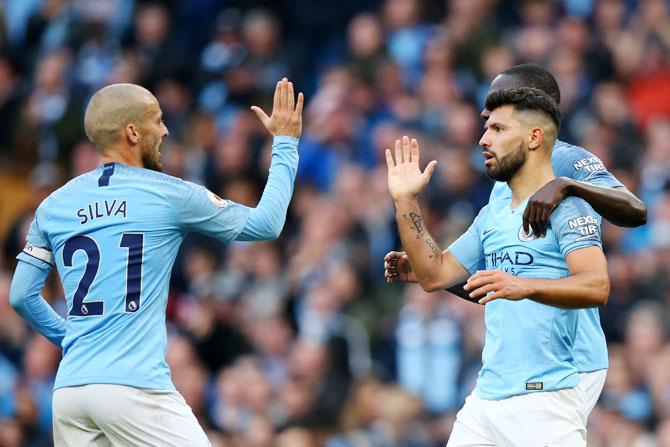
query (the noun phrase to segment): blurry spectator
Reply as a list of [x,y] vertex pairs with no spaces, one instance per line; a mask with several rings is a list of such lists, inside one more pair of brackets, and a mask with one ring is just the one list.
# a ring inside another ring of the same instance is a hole
[[396,387],[386,387],[370,382],[360,387],[354,394],[355,399],[361,399],[350,409],[364,419],[358,421],[350,420],[349,424],[361,429],[349,431],[342,435],[338,435],[331,438],[326,442],[325,447],[355,447],[359,445],[368,445],[374,447],[428,447],[432,445],[424,426],[415,421],[421,411],[421,401],[408,393]]
[[26,381],[25,385],[37,407],[39,430],[42,432],[48,432],[52,423],[51,406],[53,387],[58,362],[60,359],[60,350],[43,337],[39,336],[34,336],[30,342],[24,355],[23,362],[23,369]]
[[25,38],[25,43],[29,50],[24,56],[26,65],[33,67],[35,63],[35,59],[51,53],[62,48],[74,48],[80,44],[82,27],[76,11],[67,0],[43,0],[41,4],[41,8],[33,12],[28,19]]
[[288,74],[289,55],[282,51],[280,38],[281,30],[279,20],[269,12],[262,10],[252,10],[246,15],[242,24],[242,34],[248,53],[248,58],[244,64],[256,87],[266,93],[272,93],[277,79],[280,79]]
[[137,53],[142,83],[152,87],[160,77],[178,77],[183,75],[187,72],[186,61],[187,42],[184,35],[179,39],[170,35],[170,16],[166,6],[160,3],[150,3],[140,7],[135,16],[135,23],[132,38],[133,52]]
[[20,132],[30,132],[31,136],[36,139],[39,161],[59,161],[63,163],[69,160],[70,151],[72,146],[81,139],[81,126],[82,102],[78,92],[69,89],[67,82],[67,73],[71,59],[70,51],[59,50],[44,57],[37,66],[35,78],[35,87],[27,99],[23,113],[27,127]]
[[20,105],[22,101],[22,94],[15,68],[9,59],[2,57],[0,60],[0,158],[5,166],[28,164],[32,160],[22,160],[19,156],[19,152],[15,146],[14,137],[18,129],[20,114]]
[[94,169],[100,164],[100,157],[90,142],[86,141],[82,141],[75,146],[72,151],[72,156],[70,164],[71,166],[71,170],[70,174],[72,178]]
[[9,419],[0,419],[0,445],[7,447],[20,447],[24,445],[24,436],[22,432],[21,428],[17,422],[13,420]]
[[107,79],[109,73],[119,62],[121,55],[121,49],[118,41],[109,38],[106,34],[105,24],[98,22],[90,22],[87,27],[87,33],[76,57],[75,70],[75,79],[82,84],[91,92],[95,91],[102,87]]
[[348,35],[349,53],[354,70],[361,76],[367,77],[367,81],[374,79],[380,63],[388,57],[386,54],[382,23],[377,15],[370,13],[363,13],[353,18],[350,23],[348,29]]
[[417,83],[422,73],[423,54],[433,31],[429,25],[422,22],[421,2],[417,0],[385,0],[383,8],[383,14],[384,24],[389,33],[388,40],[388,51],[393,60],[404,70],[406,85],[411,86]]
[[405,305],[400,313],[397,329],[398,382],[405,389],[420,397],[425,403],[428,410],[437,415],[456,409],[460,404],[458,380],[461,366],[460,361],[460,328],[446,304],[437,295],[424,292],[418,285],[414,284],[406,288]]
[[308,431],[304,429],[296,427],[297,428],[290,428],[283,431],[278,434],[275,439],[276,447],[315,447],[312,437]]

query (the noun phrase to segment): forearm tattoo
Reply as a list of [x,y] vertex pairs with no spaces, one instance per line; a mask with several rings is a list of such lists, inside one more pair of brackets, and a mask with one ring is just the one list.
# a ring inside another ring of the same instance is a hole
[[425,225],[424,218],[421,214],[412,212],[411,213],[402,215],[404,218],[410,220],[412,224],[411,228],[416,232],[416,239],[423,239],[431,250],[432,254],[428,257],[433,258],[439,255],[441,251],[438,245],[427,232]]
[[405,218],[409,218],[413,225],[413,229],[417,232],[416,238],[421,240],[425,232],[425,228],[423,215],[412,212],[408,216],[404,215]]

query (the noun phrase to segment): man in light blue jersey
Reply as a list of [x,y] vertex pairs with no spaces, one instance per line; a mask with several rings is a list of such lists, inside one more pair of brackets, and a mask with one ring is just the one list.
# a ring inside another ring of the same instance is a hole
[[[486,307],[486,335],[482,367],[475,389],[459,413],[448,446],[503,445],[526,446],[585,446],[587,410],[583,390],[577,388],[580,378],[573,351],[580,314],[577,309],[602,305],[607,301],[609,286],[606,261],[600,246],[599,217],[585,201],[572,197],[563,201],[552,214],[546,238],[524,232],[522,212],[530,196],[554,178],[551,166],[551,150],[557,135],[560,121],[557,104],[537,89],[519,88],[492,93],[487,99],[487,108],[492,111],[480,144],[484,148],[485,164],[490,177],[508,184],[513,194],[491,202],[483,208],[467,232],[443,252],[427,231],[416,196],[426,185],[435,168],[432,161],[422,173],[419,166],[417,141],[406,138],[396,142],[395,160],[390,150],[386,152],[389,188],[395,204],[400,235],[416,279],[428,291],[440,290],[468,279],[466,289]],[[487,270],[478,271],[481,259],[485,259]]]
[[[302,127],[303,94],[295,100],[292,84],[285,78],[276,85],[272,115],[268,117],[259,107],[251,107],[274,138],[269,178],[257,208],[251,208],[222,199],[205,188],[161,173],[160,145],[168,134],[157,99],[147,90],[134,84],[114,84],[95,92],[86,110],[84,121],[85,132],[100,154],[103,163],[95,170],[75,178],[44,200],[36,211],[24,250],[17,256],[19,260],[10,291],[11,304],[33,328],[64,350],[57,374],[53,402],[54,441],[56,446],[121,445],[146,446],[209,446],[209,441],[186,402],[174,387],[166,360],[167,341],[165,318],[170,272],[182,240],[192,230],[223,241],[276,239],[284,224],[298,163],[297,146]],[[56,265],[66,296],[68,315],[64,321],[39,294],[48,273]]]
[[[572,145],[557,139],[552,150],[551,162],[555,177],[531,196],[527,202],[523,215],[524,231],[543,236],[546,232],[552,212],[566,197],[575,196],[585,200],[606,219],[617,225],[632,227],[645,224],[647,212],[645,204],[629,191],[610,173],[599,159],[582,147]],[[595,307],[579,311],[584,314],[580,320],[577,337],[573,350],[580,373],[602,373],[583,375],[580,387],[586,388],[591,399],[588,404],[589,410],[593,408],[604,384],[605,371],[608,366],[606,340],[600,324],[599,311]],[[530,87],[539,89],[560,104],[560,92],[558,84],[552,73],[539,65],[527,63],[511,67],[499,74],[490,85],[489,93],[516,87]],[[390,252],[385,258],[385,275],[389,283],[397,280],[414,282],[415,279],[404,252]],[[489,202],[512,195],[511,191],[506,182],[495,182]],[[465,299],[471,299],[468,292],[464,291],[462,283],[447,290]],[[480,115],[486,120],[491,112],[485,108]],[[485,268],[485,262],[483,258],[480,262],[481,269]]]

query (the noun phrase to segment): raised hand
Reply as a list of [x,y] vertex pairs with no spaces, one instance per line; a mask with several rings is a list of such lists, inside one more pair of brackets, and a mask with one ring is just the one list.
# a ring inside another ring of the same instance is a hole
[[269,118],[262,109],[256,106],[251,107],[268,131],[274,136],[291,136],[296,138],[300,138],[302,127],[302,113],[304,101],[304,94],[299,92],[296,103],[294,94],[293,83],[284,78],[277,83],[274,95],[273,110]]
[[420,153],[417,140],[413,138],[411,142],[408,136],[403,136],[401,141],[400,139],[395,141],[395,160],[390,149],[386,149],[385,153],[388,170],[388,184],[389,190],[393,199],[397,200],[405,198],[410,199],[414,199],[425,187],[428,183],[437,165],[437,161],[431,161],[422,172],[419,166],[419,157]]
[[387,283],[392,283],[397,281],[406,282],[418,282],[410,264],[406,253],[402,252],[390,251],[384,258],[384,273]]

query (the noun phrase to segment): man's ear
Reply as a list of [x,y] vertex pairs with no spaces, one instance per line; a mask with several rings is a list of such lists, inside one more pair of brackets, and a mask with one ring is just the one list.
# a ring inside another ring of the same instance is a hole
[[534,127],[530,130],[528,146],[531,151],[537,150],[537,149],[541,148],[542,143],[544,139],[544,130],[540,127]]
[[137,127],[133,124],[131,123],[126,126],[124,130],[125,132],[125,137],[128,141],[129,143],[134,144],[132,145],[138,144],[140,138],[139,133]]

